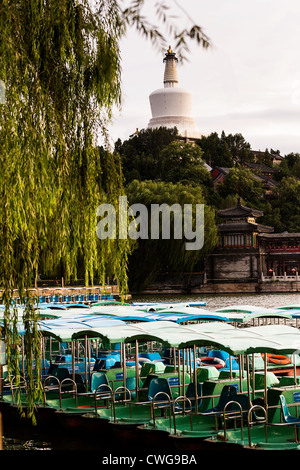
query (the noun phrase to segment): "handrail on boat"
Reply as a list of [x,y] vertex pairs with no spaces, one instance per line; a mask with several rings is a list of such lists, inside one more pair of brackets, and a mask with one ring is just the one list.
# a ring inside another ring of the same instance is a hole
[[[155,422],[155,404],[156,406],[155,400],[158,395],[165,395],[167,398],[167,400],[163,401],[164,400],[159,400],[159,404],[162,405],[166,404],[166,402],[169,406],[169,410],[170,410],[169,414],[170,420],[170,428],[171,426],[171,399],[169,395],[166,392],[160,391],[156,393],[151,402],[151,413],[153,420],[153,424],[154,428],[156,427]],[[165,409],[165,406],[164,407]]]
[[[241,440],[244,441],[243,417],[245,410],[243,411],[241,404],[236,401],[232,400],[226,404],[223,410],[224,430],[224,439],[226,442],[226,419],[230,418],[230,416],[236,417],[238,412],[240,414],[241,426]],[[266,443],[268,439],[267,434],[267,423],[268,425],[267,416],[267,410],[263,406],[259,405],[253,405],[248,411],[247,415],[248,437],[249,446],[252,447],[251,438],[251,427],[253,424],[257,424],[258,420],[252,420],[252,416],[255,409],[263,410],[264,416],[259,422],[260,424],[265,423],[265,435]],[[239,406],[240,410],[231,410],[226,412],[227,405],[234,403]]]
[[[235,418],[233,419],[235,420],[237,416],[237,414],[239,414],[241,423],[241,436],[243,441],[243,433],[244,435],[243,428],[243,409],[240,403],[234,400],[231,400],[225,404],[223,411],[223,417],[224,425],[223,423],[224,429],[224,440],[226,440],[226,420],[231,417]],[[227,407],[231,404],[235,404],[239,406],[239,410],[231,410],[227,411]]]
[[[62,384],[67,381],[69,381],[73,383],[75,391],[69,392],[71,391],[66,392],[69,394],[71,393],[75,393],[76,406],[77,404],[77,386],[76,382],[72,379],[68,377],[64,379],[60,382],[60,380],[55,376],[51,375],[47,377],[46,377],[43,384],[43,389],[44,405],[46,405],[46,390],[58,390],[59,396],[60,411],[62,411]],[[57,388],[56,386],[50,386],[46,387],[45,385],[48,380],[51,380],[49,379],[55,379],[58,384]]]
[[[95,415],[98,416],[97,409],[97,400],[101,399],[102,398],[107,398],[107,394],[110,394],[110,397],[108,398],[112,399],[113,395],[113,391],[111,387],[107,384],[103,383],[104,384],[101,384],[96,388],[94,392],[95,404]],[[104,388],[105,386],[105,390],[98,393],[98,392],[102,387]],[[106,389],[108,388],[109,390]]]
[[[132,404],[131,396],[131,392],[128,388],[124,386],[120,386],[115,390],[113,392],[112,403],[113,413],[114,423],[116,420],[115,405],[116,401],[120,401],[123,403],[129,403],[129,409],[130,417],[132,416],[131,409],[131,402]],[[119,393],[124,393],[124,399],[120,400],[116,400],[116,395],[117,391]],[[129,393],[129,398],[126,398],[127,392]]]
[[248,440],[250,448],[252,446],[251,441],[251,432],[250,430],[252,425],[257,423],[257,420],[253,421],[251,420],[254,409],[258,409],[263,410],[264,415],[264,419],[263,419],[259,421],[260,424],[264,423],[265,425],[265,438],[267,443],[268,441],[267,428],[268,424],[267,411],[263,406],[259,405],[254,405],[249,409],[247,418],[248,432]]
[[[46,390],[59,390],[59,386],[60,382],[58,378],[59,377],[57,377],[53,375],[50,375],[46,377],[43,383],[43,389],[44,405],[46,405]],[[55,379],[57,382],[57,386],[51,385],[47,387],[46,387],[45,383],[49,380],[51,379]]]
[[[9,384],[11,392],[12,398],[12,402],[14,406],[15,404],[14,390],[19,388],[19,386],[24,386],[25,390],[27,386],[27,382],[25,378],[21,375],[19,376],[20,384],[20,385],[14,384],[14,382],[17,378],[17,377],[13,375],[9,375],[7,378],[9,379]],[[23,385],[20,383],[23,382]]]
[[183,413],[190,413],[190,419],[191,431],[193,430],[192,415],[192,405],[191,401],[188,397],[184,396],[179,396],[174,400],[173,405],[173,418],[174,428],[174,432],[175,436],[177,434],[176,425],[176,420],[175,415],[181,413],[179,412],[176,413],[176,410],[175,410],[177,402],[183,401],[183,402],[187,401],[189,404],[189,411],[186,410],[185,406],[183,406]]
[[74,393],[75,395],[75,402],[77,407],[78,399],[77,400],[78,395],[77,391],[78,391],[77,387],[77,383],[72,379],[68,377],[67,377],[60,382],[59,386],[60,386],[59,390],[60,396],[60,401],[61,411],[62,409],[62,387],[63,383],[68,381],[74,384],[74,390],[70,391],[65,392],[69,394],[71,393]]

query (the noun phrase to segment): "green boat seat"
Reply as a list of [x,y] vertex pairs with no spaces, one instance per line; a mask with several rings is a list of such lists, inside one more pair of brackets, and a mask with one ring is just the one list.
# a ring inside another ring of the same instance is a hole
[[155,365],[155,373],[163,373],[165,371],[165,367],[166,367],[163,362],[159,361],[158,361],[154,363]]
[[[291,386],[295,384],[295,377],[293,376],[281,376],[279,380],[279,387],[287,386]],[[299,385],[300,383],[300,377],[298,376],[296,376],[296,384]]]
[[218,379],[220,373],[215,367],[211,366],[202,366],[197,368],[197,382],[204,382],[208,380],[214,380]]
[[[265,385],[265,373],[263,372],[257,372],[259,373],[255,373],[255,386],[256,390],[259,390],[264,389]],[[270,372],[267,372],[266,379],[267,377],[267,387],[272,387],[279,384],[279,380],[274,373]]]
[[233,378],[235,378],[239,377],[240,373],[239,370],[232,370],[230,373],[230,370],[221,370],[219,374],[219,375],[218,379],[221,380],[228,379],[232,377]]
[[253,361],[251,353],[249,356],[249,360],[250,368],[256,370],[264,370],[265,364],[264,360],[260,353],[255,353],[254,356],[254,368],[253,365]]
[[165,369],[165,365],[161,362],[144,362],[142,365],[140,373],[140,377],[143,378],[147,377],[150,374],[159,373],[163,373]]
[[144,362],[142,365],[140,372],[140,377],[143,378],[147,377],[150,373],[151,374],[155,372],[155,364],[150,362]]
[[[176,369],[177,368],[173,365],[166,365],[164,371],[166,373],[175,373],[178,368]],[[181,369],[182,371],[182,366]]]

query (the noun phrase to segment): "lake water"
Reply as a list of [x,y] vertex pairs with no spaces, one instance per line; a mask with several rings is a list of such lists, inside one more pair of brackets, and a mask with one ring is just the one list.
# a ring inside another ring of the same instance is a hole
[[292,304],[300,304],[300,293],[290,293],[268,294],[258,294],[254,293],[252,294],[238,294],[234,295],[230,294],[226,295],[222,294],[198,295],[157,295],[133,296],[132,302],[195,302],[200,301],[206,302],[206,309],[213,310],[231,305],[239,305],[239,304],[272,308]]
[[[213,310],[231,305],[247,305],[272,308],[275,307],[286,306],[292,304],[300,304],[300,293],[280,294],[256,294],[202,295],[154,295],[134,296],[130,302],[166,302],[170,303],[175,302],[206,302],[206,309],[213,311]],[[40,436],[35,430],[27,434],[20,429],[11,428],[4,434],[3,445],[3,449],[8,451],[19,450],[70,450],[69,443],[65,447],[63,442],[57,441],[50,436]],[[72,448],[76,448],[76,442],[72,441]]]

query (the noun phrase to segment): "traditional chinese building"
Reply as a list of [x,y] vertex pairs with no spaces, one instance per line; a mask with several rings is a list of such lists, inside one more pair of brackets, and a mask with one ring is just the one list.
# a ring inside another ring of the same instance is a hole
[[[271,168],[265,165],[261,164],[248,163],[244,163],[242,166],[251,170],[255,179],[263,184],[265,195],[266,197],[271,196],[274,192],[278,185],[278,184],[273,178],[274,172],[275,174],[277,170]],[[216,166],[211,170],[211,176],[213,183],[214,191],[218,191],[218,185],[223,183],[231,169],[232,168]]]
[[214,191],[217,191],[218,189],[218,185],[223,183],[225,179],[231,168],[225,167],[216,166],[212,169],[211,173],[211,177],[213,182]]
[[239,199],[236,206],[222,210],[217,211],[219,236],[219,242],[213,252],[205,257],[204,267],[198,272],[180,274],[176,273],[166,273],[157,277],[155,281],[144,292],[151,293],[239,293],[272,292],[300,292],[300,233],[274,233],[274,228],[259,223],[258,219],[263,216],[263,212],[243,205]]
[[292,233],[285,232],[281,233],[269,233],[259,234],[258,240],[260,249],[260,256],[262,260],[262,271],[265,276],[273,276],[277,277],[292,276],[296,276],[300,271],[300,233]]
[[283,280],[296,281],[300,275],[300,233],[274,233],[273,227],[266,226],[259,223],[257,219],[263,216],[263,212],[243,205],[238,198],[237,206],[217,211],[217,216],[221,221],[218,226],[219,234],[219,240],[218,245],[211,255],[207,256],[205,263],[205,274],[208,282],[257,282],[263,280]]
[[259,241],[258,236],[261,234],[269,234],[274,231],[273,227],[266,226],[257,222],[257,218],[263,216],[263,212],[255,209],[244,206],[239,198],[236,206],[222,210],[217,211],[217,216],[222,222],[218,225],[219,235],[219,240],[218,245],[212,254],[206,258],[205,268],[206,278],[214,282],[221,281],[256,281],[261,275],[262,264],[260,258]]

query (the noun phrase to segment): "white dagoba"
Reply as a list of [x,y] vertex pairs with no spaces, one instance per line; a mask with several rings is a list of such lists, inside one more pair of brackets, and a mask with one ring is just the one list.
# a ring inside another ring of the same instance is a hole
[[176,64],[178,60],[175,55],[170,45],[164,59],[165,64],[164,79],[164,87],[156,90],[150,94],[149,98],[152,116],[148,124],[148,128],[156,128],[163,127],[172,128],[176,127],[180,136],[186,138],[187,140],[200,138],[202,134],[198,130],[192,115],[192,107],[193,97],[191,93],[183,89],[178,87],[178,80]]

